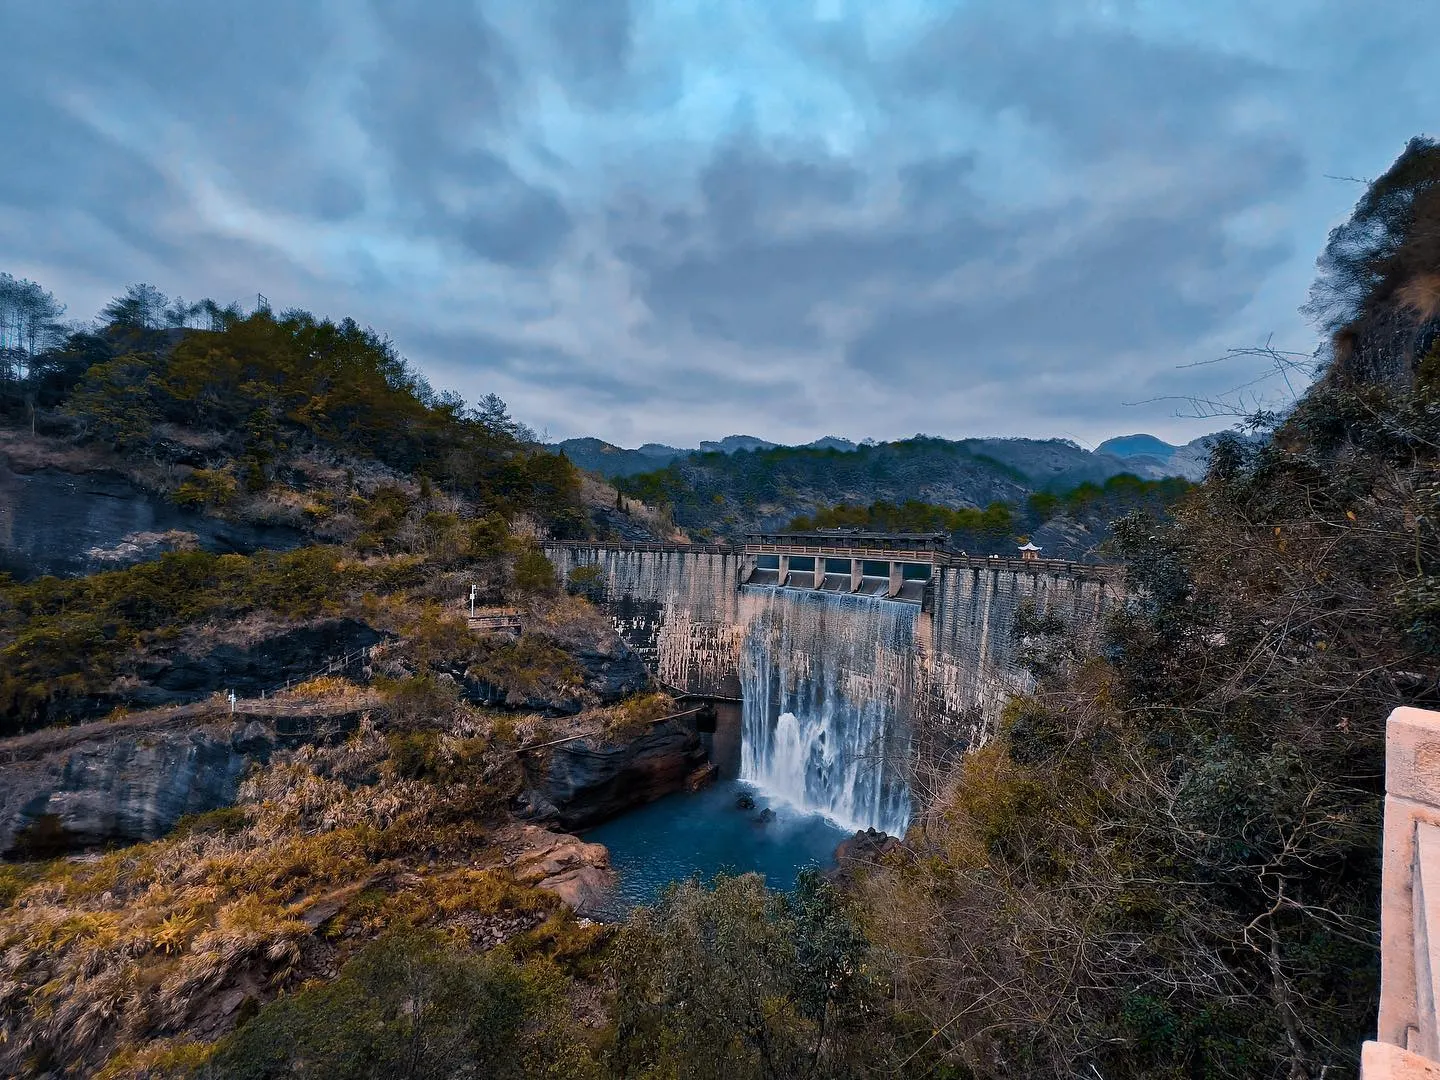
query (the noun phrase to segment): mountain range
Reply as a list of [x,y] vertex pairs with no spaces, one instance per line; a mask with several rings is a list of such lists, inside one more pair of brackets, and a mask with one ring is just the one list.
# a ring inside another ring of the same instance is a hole
[[[1091,452],[1067,439],[991,438],[937,441],[951,444],[966,453],[983,455],[1010,467],[1042,487],[1071,486],[1085,481],[1098,482],[1127,471],[1147,480],[1176,476],[1196,481],[1203,476],[1214,434],[1203,436],[1183,445],[1171,444],[1147,433],[1108,438]],[[613,479],[651,472],[695,455],[740,453],[780,449],[850,452],[875,444],[870,440],[860,443],[832,435],[792,447],[753,436],[736,434],[714,441],[703,441],[691,449],[650,442],[630,450],[593,437],[567,439],[548,448],[561,451],[580,468]]]

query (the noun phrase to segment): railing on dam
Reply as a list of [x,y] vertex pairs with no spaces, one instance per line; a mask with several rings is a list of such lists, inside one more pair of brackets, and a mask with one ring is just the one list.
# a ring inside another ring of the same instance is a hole
[[1440,972],[1440,713],[1412,708],[1397,708],[1390,714],[1386,732],[1386,768],[1381,895],[1381,992],[1376,1040],[1363,1045],[1362,1080],[1440,1080],[1440,1016],[1437,1012],[1436,979]]
[[654,552],[690,554],[749,555],[775,554],[885,561],[896,560],[913,563],[929,563],[934,566],[994,571],[1060,575],[1114,581],[1123,576],[1123,568],[1115,565],[1040,558],[1027,559],[996,555],[978,556],[942,546],[900,548],[859,545],[832,545],[785,543],[776,538],[763,541],[748,541],[742,544],[616,541],[544,541],[546,546],[580,551],[599,549],[629,552]]

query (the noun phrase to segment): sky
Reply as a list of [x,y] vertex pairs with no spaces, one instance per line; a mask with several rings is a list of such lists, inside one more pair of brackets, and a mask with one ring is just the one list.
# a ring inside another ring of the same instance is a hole
[[[1325,236],[1410,139],[1440,124],[1440,6],[1417,0],[975,0],[246,0],[0,0],[4,153],[0,161],[0,270],[41,282],[84,319],[131,282],[150,282],[172,295],[302,308],[383,330],[437,389],[503,396],[516,416],[553,439],[591,434],[628,447],[650,440],[685,446],[737,432],[797,443],[828,434],[886,439],[911,435],[1068,437],[1085,444],[1141,430],[1179,441],[1230,425],[1232,417],[1197,417],[1185,398],[1218,396],[1263,374],[1261,361],[1226,353],[1265,343],[1308,355],[1318,339],[1300,313]],[[1271,379],[1245,392],[1282,405],[1289,390]]]

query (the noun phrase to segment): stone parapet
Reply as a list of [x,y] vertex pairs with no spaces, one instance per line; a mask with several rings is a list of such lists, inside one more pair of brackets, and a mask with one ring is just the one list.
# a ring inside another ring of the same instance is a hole
[[1386,784],[1381,901],[1381,993],[1376,1040],[1365,1044],[1362,1059],[1363,1080],[1396,1080],[1440,1076],[1440,1016],[1436,1012],[1435,977],[1440,971],[1440,713],[1402,706],[1391,713],[1386,730]]

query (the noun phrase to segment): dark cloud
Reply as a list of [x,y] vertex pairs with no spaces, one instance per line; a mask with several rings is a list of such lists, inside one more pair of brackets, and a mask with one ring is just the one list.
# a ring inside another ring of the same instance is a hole
[[547,26],[562,62],[561,75],[583,96],[600,102],[608,98],[626,72],[632,50],[633,12],[630,0],[584,0],[583,4],[568,0],[539,0],[538,7],[545,12]]
[[1014,110],[1051,133],[1070,153],[1087,160],[1143,146],[1154,156],[1173,148],[1187,149],[1197,137],[1224,136],[1235,101],[1274,86],[1280,70],[1233,54],[1144,39],[1125,29],[1085,26],[1059,31],[1052,28],[1057,21],[983,9],[964,9],[944,21],[907,56],[892,85],[898,92],[947,95],[996,113]]
[[40,276],[82,316],[133,279],[223,300],[256,293],[386,328],[434,380],[474,397],[498,386],[566,435],[631,421],[636,438],[678,442],[744,429],[782,439],[844,434],[1107,433],[1166,422],[1163,410],[1131,415],[1121,401],[1219,385],[1233,373],[1173,370],[1277,330],[1285,346],[1307,348],[1308,331],[1294,314],[1325,233],[1357,195],[1321,173],[1374,175],[1440,108],[1433,72],[1440,13],[1392,0],[1375,17],[1320,0],[1193,7],[1183,27],[1155,8],[935,0],[930,20],[881,5],[823,20],[810,2],[691,7],[644,0],[377,0],[335,5],[284,0],[0,3],[6,167],[0,170],[0,269]]
[[533,266],[553,257],[572,228],[571,217],[555,193],[523,180],[496,148],[504,134],[519,73],[516,60],[478,7],[466,0],[444,0],[418,5],[395,0],[373,0],[380,54],[364,74],[358,97],[358,116],[414,226],[482,258],[514,266]]

